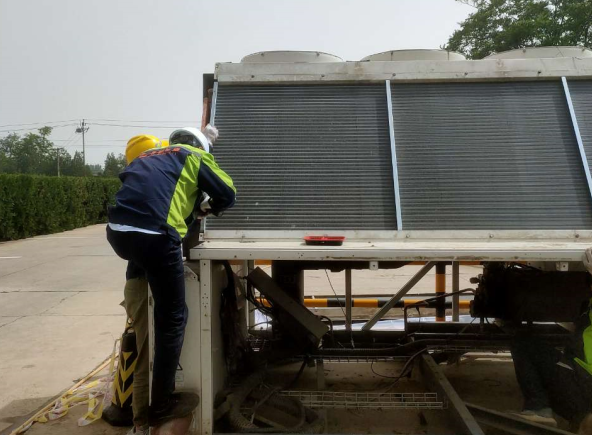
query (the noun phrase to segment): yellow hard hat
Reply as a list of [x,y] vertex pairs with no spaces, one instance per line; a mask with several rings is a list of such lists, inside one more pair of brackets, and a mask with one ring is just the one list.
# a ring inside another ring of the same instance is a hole
[[161,139],[161,147],[168,147],[169,145],[169,140],[167,139]]
[[128,141],[125,154],[127,163],[128,165],[137,157],[143,152],[153,148],[157,148],[162,147],[162,141],[156,137],[151,135],[139,135],[132,138]]

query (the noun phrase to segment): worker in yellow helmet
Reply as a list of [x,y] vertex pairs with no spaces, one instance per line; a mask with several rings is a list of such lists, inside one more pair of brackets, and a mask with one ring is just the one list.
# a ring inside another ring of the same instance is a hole
[[[217,216],[234,205],[236,190],[230,177],[218,166],[210,152],[219,132],[215,127],[208,125],[201,131],[192,127],[175,130],[170,137],[170,146],[165,149],[152,149],[162,143],[154,137],[141,137],[130,140],[130,156],[137,154],[137,158],[119,175],[123,185],[116,196],[116,206],[110,209],[107,238],[116,253],[122,258],[129,261],[127,279],[148,280],[155,302],[155,351],[150,408],[147,423],[134,411],[134,426],[130,434],[148,434],[148,426],[156,427],[170,420],[189,416],[199,403],[199,395],[187,392],[175,392],[175,374],[179,361],[187,318],[187,308],[184,300],[185,288],[181,245],[188,232],[188,221],[195,212],[199,218],[211,214]],[[130,314],[133,319],[134,310],[130,309]]]
[[[134,427],[130,430],[129,434],[144,434],[148,432],[149,382],[148,325],[148,282],[144,270],[129,261],[126,272],[126,283],[124,289],[124,305],[128,317],[135,334],[135,342],[137,354],[134,370],[132,401],[133,416],[116,406],[106,409],[103,415],[104,419],[115,426],[124,425],[132,425],[132,418]],[[169,140],[163,140],[151,135],[139,135],[130,139],[127,144],[125,153],[127,165],[131,164],[138,156],[146,151],[157,148],[163,148],[169,145]]]
[[[156,137],[151,135],[139,135],[132,138],[128,141],[125,154],[126,158],[127,166],[136,158],[142,153],[148,150],[155,148],[160,148],[168,146],[168,140],[163,141]],[[166,141],[166,144],[162,143]]]

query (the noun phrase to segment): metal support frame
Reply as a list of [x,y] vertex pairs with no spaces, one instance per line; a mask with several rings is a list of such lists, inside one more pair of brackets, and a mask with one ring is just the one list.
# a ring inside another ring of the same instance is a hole
[[212,101],[211,105],[210,124],[215,127],[216,103],[217,105],[218,82],[218,81],[215,81],[214,83]]
[[581,158],[589,190],[589,193],[592,199],[592,179],[585,150],[580,132],[579,125],[577,119],[570,92],[566,77],[561,78],[572,123]]
[[[443,296],[446,292],[446,263],[442,262],[438,262],[436,265],[435,284],[435,292],[437,296]],[[446,319],[446,313],[445,302],[444,298],[439,298],[436,302],[436,322],[444,322]]]
[[352,327],[352,269],[346,269],[345,272],[345,324],[346,330],[351,331]]
[[473,435],[484,435],[483,431],[464,403],[458,395],[433,358],[428,354],[424,353],[421,357],[420,366],[422,374],[430,390],[437,392],[440,398],[446,398],[451,415],[456,424],[460,434]]
[[573,435],[572,433],[540,424],[534,423],[518,417],[516,417],[469,403],[465,403],[466,407],[475,417],[481,423],[508,434],[517,435],[550,435],[554,434],[565,435]]
[[[458,292],[460,288],[459,278],[460,272],[460,265],[458,261],[452,261],[452,293]],[[453,295],[452,300],[452,319],[454,323],[459,321],[460,296],[458,293]]]
[[[216,104],[217,104],[218,85],[218,81],[215,81],[214,83],[212,100],[211,104],[210,123],[213,126],[215,126]],[[207,230],[207,218],[203,218],[203,226],[204,236]]]
[[393,173],[393,181],[394,185],[395,201],[397,225],[397,230],[399,231],[403,230],[402,216],[400,194],[398,171],[395,140],[394,121],[392,107],[392,98],[390,80],[386,80],[386,90],[389,132]]
[[200,266],[201,328],[201,350],[200,354],[201,362],[201,395],[200,399],[201,411],[201,429],[200,433],[204,435],[211,435],[213,432],[213,411],[214,407],[213,392],[213,380],[212,371],[213,367],[212,354],[212,335],[211,302],[210,297],[212,293],[212,262],[208,260],[200,262]]
[[437,262],[431,261],[423,266],[381,309],[369,320],[361,327],[362,331],[368,331],[400,300],[435,266]]
[[[247,301],[246,302],[248,308],[247,311],[247,329],[256,324],[255,315],[255,309],[251,302]],[[245,275],[246,276],[252,272],[255,268],[255,260],[247,260],[247,269]],[[250,291],[249,287],[253,287],[249,282],[244,283],[247,287],[247,291]]]

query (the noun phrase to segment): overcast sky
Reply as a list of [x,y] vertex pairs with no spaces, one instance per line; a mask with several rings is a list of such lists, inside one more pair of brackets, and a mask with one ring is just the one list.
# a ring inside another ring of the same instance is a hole
[[[471,11],[470,7],[451,0],[247,0],[92,0],[0,0],[0,138],[8,131],[36,127],[16,124],[51,122],[56,126],[73,123],[82,118],[88,119],[90,126],[87,136],[87,163],[102,163],[108,152],[124,152],[126,140],[136,134],[147,133],[166,138],[173,128],[199,123],[201,118],[202,73],[213,72],[215,62],[238,62],[246,54],[267,50],[314,50],[335,54],[347,60],[358,60],[367,55],[392,49],[437,48],[445,43],[450,35]],[[82,148],[80,135],[74,133],[74,124],[55,129],[51,138],[72,153]],[[147,125],[145,128],[121,128],[99,124]]]

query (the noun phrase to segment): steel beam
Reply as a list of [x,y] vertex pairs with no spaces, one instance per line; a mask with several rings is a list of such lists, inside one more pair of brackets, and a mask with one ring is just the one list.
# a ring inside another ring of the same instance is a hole
[[483,431],[475,419],[469,411],[448,380],[442,372],[432,357],[428,354],[424,353],[421,357],[420,366],[423,377],[430,390],[437,392],[440,398],[445,398],[448,402],[448,408],[456,425],[459,434],[474,435],[484,435]]
[[396,211],[397,229],[399,231],[403,230],[402,216],[400,194],[396,148],[393,113],[392,106],[392,95],[391,91],[390,80],[386,80],[386,91],[389,131],[391,150],[392,168]]
[[345,324],[346,330],[351,331],[352,327],[352,269],[346,269],[345,272]]
[[535,423],[504,413],[489,409],[469,403],[465,403],[467,408],[480,423],[501,431],[506,434],[519,435],[574,435],[570,432],[568,432],[555,428]]
[[212,356],[212,314],[211,310],[212,278],[212,261],[205,260],[200,262],[200,288],[201,310],[200,327],[201,353],[197,355],[201,358],[201,392],[200,396],[201,416],[199,423],[202,426],[198,432],[204,435],[211,435],[213,432],[213,415],[212,411],[214,407],[213,379],[212,372],[214,366]]
[[216,105],[217,103],[218,84],[217,80],[215,83],[214,81],[213,94],[211,106],[210,123],[214,127],[215,125]]
[[[446,263],[442,262],[438,262],[436,265],[435,286],[435,291],[437,296],[443,296],[446,292]],[[446,320],[445,299],[442,297],[436,301],[436,322],[443,322]]]
[[592,179],[585,150],[580,132],[578,123],[569,88],[566,77],[562,77],[562,82],[567,102],[576,139],[578,145],[579,151],[583,166],[586,179],[588,186],[590,196],[592,197]]
[[368,331],[399,301],[435,266],[436,262],[430,261],[423,266],[390,300],[362,327],[362,331]]
[[[460,274],[459,267],[459,261],[452,261],[452,292],[454,293],[460,291],[459,274]],[[452,297],[452,318],[453,322],[459,322],[460,294],[454,294]]]

